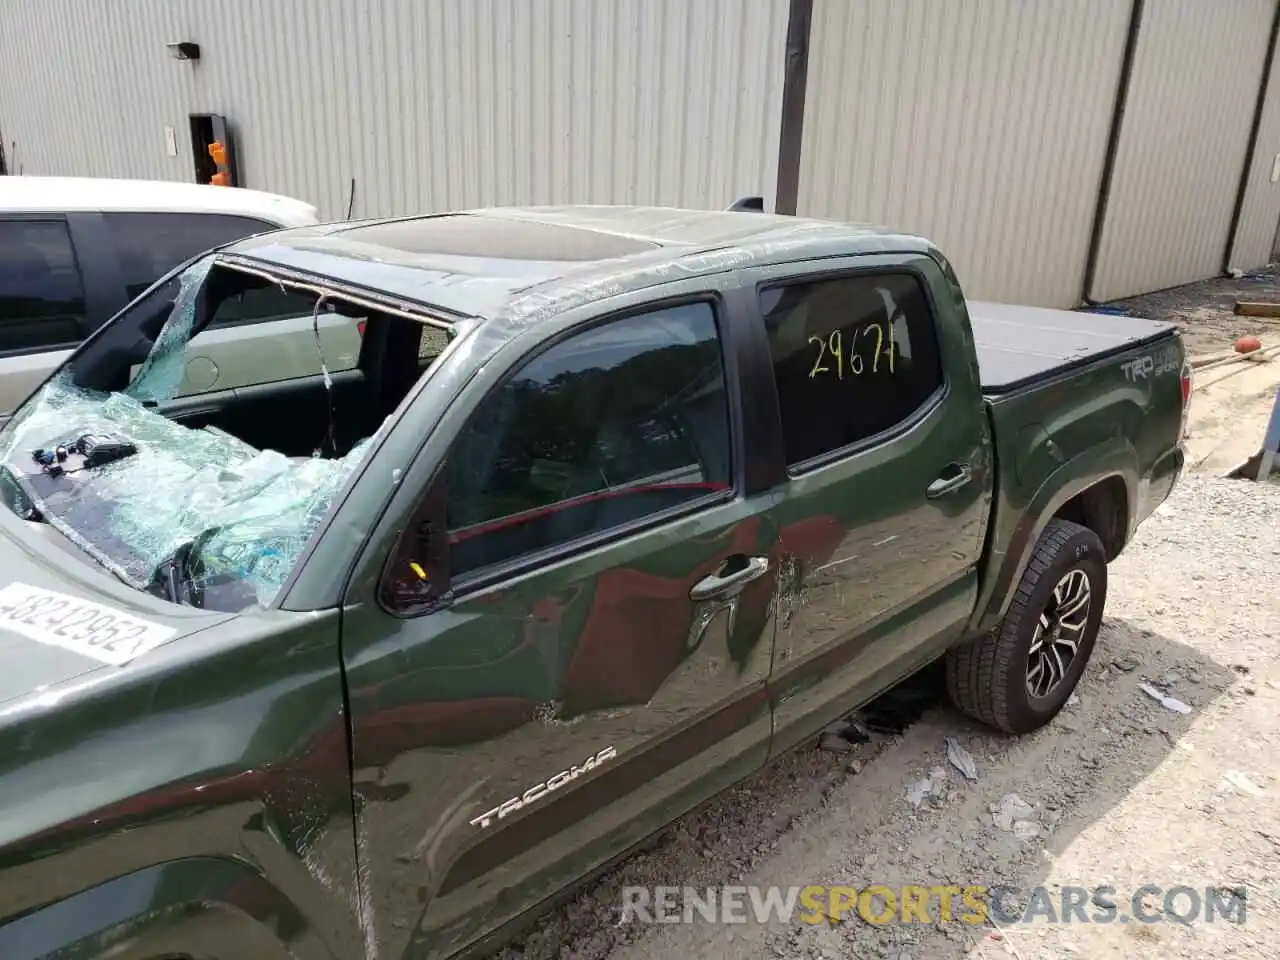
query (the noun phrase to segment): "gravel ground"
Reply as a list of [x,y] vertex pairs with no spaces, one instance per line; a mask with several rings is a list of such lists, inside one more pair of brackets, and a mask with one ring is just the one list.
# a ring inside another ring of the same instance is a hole
[[1237,299],[1270,302],[1280,301],[1280,276],[1275,265],[1237,279],[1219,278],[1191,284],[1108,304],[1105,309],[1122,310],[1132,315],[1178,324],[1191,357],[1231,349],[1237,337],[1250,334],[1272,340],[1280,339],[1280,322],[1234,315],[1234,306]]
[[[501,955],[508,960],[666,960],[670,958],[889,958],[908,960],[1150,957],[1280,956],[1280,671],[1275,642],[1280,630],[1280,486],[1188,475],[1112,568],[1106,619],[1077,700],[1043,730],[1021,739],[994,735],[938,701],[902,734],[848,747],[847,753],[808,748],[783,759],[714,804],[676,824],[648,850],[622,865]],[[1111,885],[1122,915],[1142,885],[1244,888],[1246,922],[1073,923],[984,926],[948,923],[876,926],[851,916],[832,924],[618,924],[622,885],[731,885],[1007,884],[1018,888]],[[946,762],[946,737],[954,737],[976,761],[977,781],[968,782]],[[1021,826],[1003,830],[991,813],[1012,795],[1030,807]],[[942,782],[918,808],[907,801],[908,790],[939,768]],[[1168,709],[1138,688],[1144,681],[1191,707],[1187,715]]]

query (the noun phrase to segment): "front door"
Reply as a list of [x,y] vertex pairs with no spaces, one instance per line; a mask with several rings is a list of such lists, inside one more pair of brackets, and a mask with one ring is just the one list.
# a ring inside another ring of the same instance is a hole
[[[446,956],[621,852],[764,762],[771,730],[765,685],[771,664],[778,541],[769,495],[751,496],[743,487],[738,404],[725,384],[736,382],[720,336],[720,303],[710,298],[684,301],[579,328],[518,364],[473,404],[440,469],[406,522],[376,602],[349,603],[344,625],[362,859],[371,866],[362,893],[374,906],[384,956]],[[442,609],[419,605],[445,569],[453,599]],[[423,528],[447,530],[447,554],[424,546]]]
[[783,559],[775,665],[770,687],[775,706],[775,754],[933,658],[960,630],[972,611],[988,498],[988,429],[960,316],[936,317],[928,291],[945,289],[939,269],[930,258],[856,258],[843,271],[825,263],[820,274],[803,275],[778,267],[762,276],[760,307],[773,368],[788,478],[778,512]]

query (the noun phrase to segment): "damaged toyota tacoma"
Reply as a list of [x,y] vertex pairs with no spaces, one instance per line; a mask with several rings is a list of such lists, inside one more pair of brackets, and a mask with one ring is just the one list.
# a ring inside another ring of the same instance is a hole
[[[957,707],[1003,732],[1026,733],[1052,720],[1076,686],[1100,632],[1110,563],[1176,483],[1191,379],[1175,328],[1145,320],[966,302],[947,259],[926,240],[881,229],[758,213],[615,207],[514,208],[298,228],[238,241],[179,267],[87,340],[0,431],[0,957],[228,960],[441,958],[491,949],[560,896],[684,814],[940,657]],[[310,325],[314,337],[262,338],[229,379],[204,348],[243,316]]]

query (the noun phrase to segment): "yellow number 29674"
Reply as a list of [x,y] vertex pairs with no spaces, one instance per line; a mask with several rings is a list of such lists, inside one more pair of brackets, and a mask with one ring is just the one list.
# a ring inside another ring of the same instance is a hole
[[826,338],[811,336],[807,339],[810,344],[817,344],[818,351],[808,378],[816,378],[818,374],[830,372],[830,368],[823,363],[826,354],[829,350],[836,362],[836,374],[838,379],[843,379],[844,358],[841,334],[840,330],[835,330]]
[[[841,331],[837,328],[825,338],[818,336],[809,336],[808,343],[817,345],[817,353],[808,378],[815,378],[819,375],[833,372],[826,362],[828,353],[834,359],[835,367],[834,372],[837,378],[843,381],[847,367],[850,376],[862,375],[867,365],[857,347],[858,334],[855,329],[853,347],[846,353]],[[894,373],[894,358],[892,341],[886,347],[883,327],[878,323],[872,323],[863,328],[861,334],[863,338],[875,335],[875,348],[870,360],[870,372],[877,373],[882,355],[887,358],[887,369],[890,374]]]

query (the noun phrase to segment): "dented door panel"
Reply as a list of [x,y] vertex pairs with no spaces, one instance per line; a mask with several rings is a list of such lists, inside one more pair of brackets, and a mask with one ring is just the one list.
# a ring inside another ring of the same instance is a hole
[[784,574],[771,690],[776,714],[775,754],[786,750],[821,725],[834,720],[938,654],[956,636],[971,613],[976,596],[978,547],[974,530],[981,529],[985,512],[975,492],[941,504],[925,497],[926,481],[952,459],[971,456],[972,439],[959,434],[946,401],[938,404],[909,434],[868,452],[792,480],[779,512]]
[[[718,506],[670,526],[461,599],[452,608],[404,622],[369,608],[348,611],[345,630],[385,633],[385,640],[348,665],[359,843],[363,862],[380,865],[367,879],[367,894],[379,903],[378,936],[390,955],[439,956],[463,945],[628,847],[762,765],[771,731],[765,685],[771,664],[778,542],[769,496]],[[691,601],[689,590],[733,555],[767,557],[770,568],[730,600]]]
[[[853,370],[846,344],[844,357],[827,346],[797,378],[794,350],[805,338],[789,327],[797,318],[858,316],[862,302],[828,297],[818,290],[826,281],[863,283],[884,298],[875,278],[911,276],[915,295],[911,308],[917,330],[927,330],[930,313],[943,382],[910,415],[860,443],[792,467],[780,488],[778,519],[782,558],[775,660],[769,686],[776,722],[771,754],[778,755],[936,657],[962,634],[975,602],[992,486],[992,447],[964,303],[937,260],[921,255],[878,255],[766,268],[756,274],[760,290],[814,289],[813,302],[777,315],[781,378],[774,390],[814,391],[814,416],[797,416],[804,404],[778,407],[785,448],[797,447],[786,436],[788,429],[819,438],[831,435],[809,421],[842,415],[844,405],[875,401],[879,385],[849,393],[838,380],[833,387],[828,371],[843,362]],[[892,380],[858,381],[882,385],[894,397]],[[753,328],[767,341],[763,314]]]
[[[717,315],[726,380],[733,483],[659,522],[641,517],[629,530],[553,550],[464,582],[455,566],[448,575],[461,590],[436,610],[401,619],[384,611],[372,594],[388,550],[395,558],[403,529],[419,529],[414,513],[442,464],[471,462],[450,457],[470,429],[480,403],[517,375],[541,344],[601,314],[598,303],[546,324],[505,348],[449,407],[417,457],[387,519],[369,539],[368,562],[355,577],[343,623],[344,660],[349,692],[358,847],[365,863],[378,865],[362,882],[380,955],[417,958],[451,956],[761,767],[767,757],[772,729],[766,686],[772,662],[779,554],[776,491],[751,482],[741,422],[744,394],[730,289],[720,285]],[[506,523],[467,519],[450,540],[450,557],[458,559],[476,528],[491,523],[499,538]],[[706,282],[679,281],[663,287],[662,294],[705,301]],[[610,305],[616,311],[653,312],[654,291]]]

